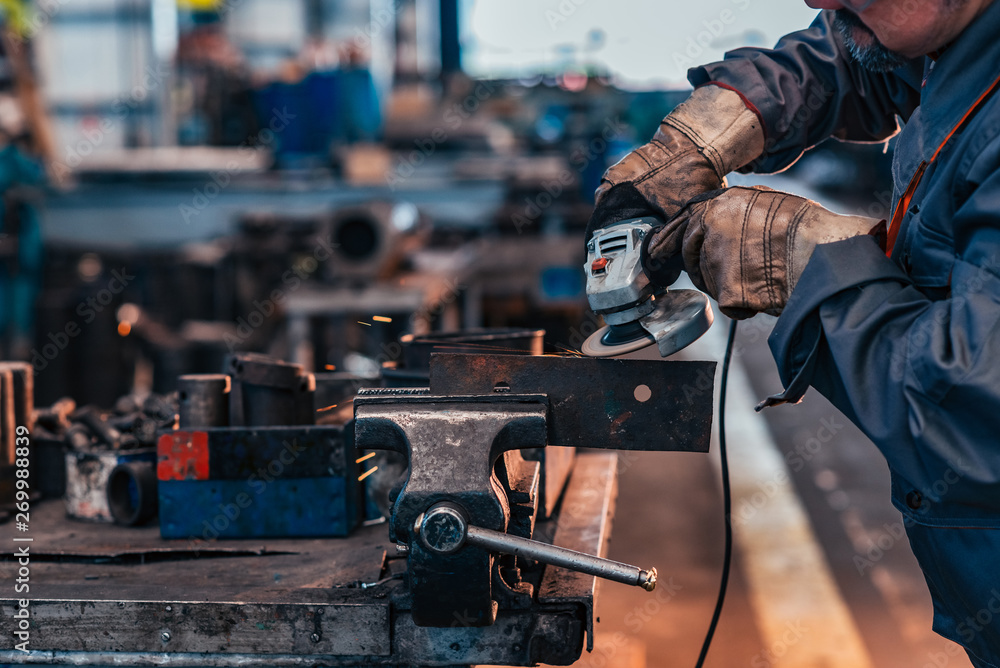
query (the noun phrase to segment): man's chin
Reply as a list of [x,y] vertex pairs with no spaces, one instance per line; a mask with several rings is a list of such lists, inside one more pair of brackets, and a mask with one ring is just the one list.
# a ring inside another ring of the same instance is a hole
[[864,67],[873,72],[888,72],[898,68],[907,62],[907,58],[903,55],[889,49],[882,44],[872,30],[865,25],[855,14],[845,9],[840,9],[835,12],[834,24],[840,33],[852,57]]
[[849,28],[849,37],[845,35],[845,38],[849,39],[859,48],[865,49],[874,48],[881,45],[871,30],[864,26],[860,25],[856,25]]

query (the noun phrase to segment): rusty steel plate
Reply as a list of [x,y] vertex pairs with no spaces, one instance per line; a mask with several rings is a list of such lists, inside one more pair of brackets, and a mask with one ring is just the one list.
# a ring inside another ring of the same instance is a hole
[[485,355],[475,354],[433,354],[430,367],[430,390],[432,395],[482,395],[499,391],[517,394],[546,394],[549,400],[548,439],[550,445],[626,450],[707,452],[710,446],[716,362],[601,359],[578,357]]
[[[233,602],[178,601],[169,598],[155,601],[75,600],[39,600],[30,602],[32,622],[30,649],[44,651],[221,653],[276,655],[306,655],[389,656],[391,652],[389,603],[377,601],[364,604],[289,604]],[[16,613],[17,603],[0,600],[0,611],[8,620]]]

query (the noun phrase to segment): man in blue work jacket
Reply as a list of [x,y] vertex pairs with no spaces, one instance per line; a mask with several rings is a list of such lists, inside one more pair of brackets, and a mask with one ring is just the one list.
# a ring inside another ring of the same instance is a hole
[[[892,501],[906,518],[911,546],[922,568],[934,602],[934,630],[964,646],[977,667],[1000,667],[1000,89],[1000,0],[806,0],[811,7],[823,10],[808,29],[785,36],[773,50],[746,48],[727,53],[725,60],[689,70],[695,93],[664,120],[654,138],[608,170],[601,185],[591,230],[640,215],[656,215],[667,223],[649,237],[643,262],[652,280],[669,286],[682,264],[696,284],[717,299],[723,312],[740,319],[760,312],[781,315],[769,342],[786,389],[768,404],[799,400],[810,384],[827,397],[871,438],[887,459],[892,476]],[[760,187],[722,187],[729,171],[774,172],[791,165],[806,150],[827,138],[882,142],[899,132],[898,119],[904,122],[893,158],[894,208],[892,221],[837,215],[806,199]]]

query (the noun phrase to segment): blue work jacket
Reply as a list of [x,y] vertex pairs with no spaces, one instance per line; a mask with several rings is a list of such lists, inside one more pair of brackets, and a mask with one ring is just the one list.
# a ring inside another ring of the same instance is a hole
[[689,78],[696,86],[716,80],[734,87],[758,108],[767,132],[766,153],[751,166],[754,171],[778,171],[795,161],[803,151],[830,136],[854,141],[884,141],[904,125],[896,144],[893,167],[894,208],[921,162],[933,157],[906,210],[890,260],[870,236],[819,246],[804,271],[769,341],[786,390],[777,400],[798,401],[809,386],[815,387],[866,433],[885,456],[892,476],[892,501],[904,517],[912,549],[923,570],[934,604],[934,631],[963,645],[977,666],[1000,666],[1000,92],[989,96],[966,125],[937,152],[966,113],[1000,76],[1000,3],[996,1],[941,53],[909,62],[891,73],[868,73],[848,55],[829,12],[822,12],[809,29],[785,36],[773,50],[741,49],[727,54],[725,61],[690,70]]

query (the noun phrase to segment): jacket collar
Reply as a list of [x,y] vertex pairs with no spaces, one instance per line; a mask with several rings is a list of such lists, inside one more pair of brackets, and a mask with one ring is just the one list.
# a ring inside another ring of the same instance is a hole
[[921,152],[924,160],[928,160],[975,102],[1000,74],[1000,0],[994,0],[978,18],[971,24],[944,50],[938,52],[936,60],[928,58],[926,82],[921,91]]

